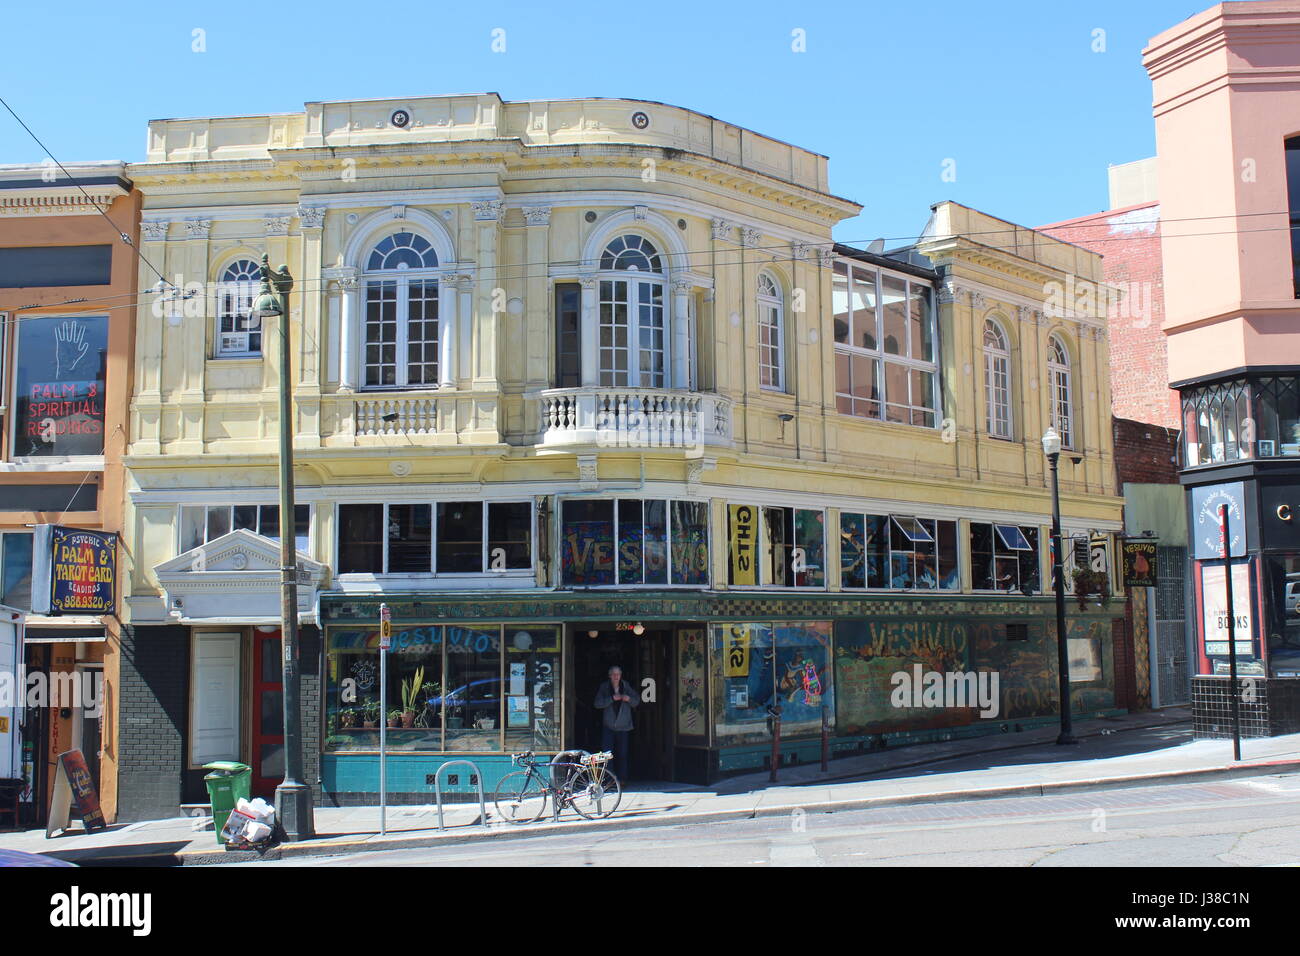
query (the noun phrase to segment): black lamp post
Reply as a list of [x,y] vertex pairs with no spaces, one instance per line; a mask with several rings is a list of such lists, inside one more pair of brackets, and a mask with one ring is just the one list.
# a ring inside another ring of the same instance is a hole
[[261,289],[250,311],[251,316],[261,318],[279,316],[280,379],[279,386],[279,484],[280,498],[282,678],[284,757],[285,777],[275,790],[276,816],[289,842],[314,837],[314,826],[311,789],[303,781],[303,753],[300,711],[300,679],[297,600],[297,566],[295,536],[292,442],[294,428],[292,416],[289,294],[294,282],[286,265],[277,272],[270,270],[267,256],[263,255],[261,262]]
[[1053,427],[1049,427],[1042,437],[1042,443],[1051,468],[1052,490],[1052,530],[1053,551],[1052,568],[1056,607],[1060,710],[1060,732],[1057,739],[1058,746],[1078,743],[1072,734],[1068,647],[1065,608],[1065,593],[1058,471],[1058,462],[1063,440]]

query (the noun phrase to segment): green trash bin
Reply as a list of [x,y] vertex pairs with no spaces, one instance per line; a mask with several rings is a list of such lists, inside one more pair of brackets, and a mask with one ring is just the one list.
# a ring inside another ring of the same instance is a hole
[[222,831],[231,813],[235,808],[240,798],[249,799],[251,790],[251,768],[247,765],[234,761],[216,761],[203,766],[203,769],[211,771],[204,778],[210,799],[216,837],[219,844],[226,843]]

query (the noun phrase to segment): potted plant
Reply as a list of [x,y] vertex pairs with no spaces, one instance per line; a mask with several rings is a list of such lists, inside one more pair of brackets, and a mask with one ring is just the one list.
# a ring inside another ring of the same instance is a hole
[[401,687],[401,722],[403,727],[408,729],[414,726],[419,696],[423,685],[424,667],[420,666],[416,671],[412,679],[403,680]]
[[341,729],[347,729],[354,728],[357,723],[357,712],[355,708],[344,708],[339,711],[338,716],[339,725]]
[[377,698],[370,698],[365,701],[362,706],[362,715],[363,727],[366,729],[376,729],[380,714],[380,704]]
[[1086,568],[1076,570],[1073,577],[1075,590],[1075,595],[1081,610],[1086,609],[1089,597],[1095,595],[1101,607],[1108,607],[1110,599],[1109,579],[1107,573],[1103,571],[1095,571]]
[[399,728],[402,724],[402,711],[399,709],[393,709],[388,712],[387,719],[388,728]]

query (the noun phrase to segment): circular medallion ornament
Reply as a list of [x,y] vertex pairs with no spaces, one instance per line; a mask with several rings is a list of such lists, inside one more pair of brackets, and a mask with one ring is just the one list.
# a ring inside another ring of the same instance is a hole
[[588,211],[585,215],[585,221],[589,223],[595,222],[597,218],[597,214],[593,211]]
[[390,470],[393,475],[400,478],[409,476],[412,469],[411,463],[404,461],[396,461],[391,463]]
[[235,570],[243,570],[247,567],[248,559],[246,554],[242,552],[235,552],[231,558],[231,563]]
[[650,124],[650,118],[644,111],[637,111],[632,114],[631,121],[635,129],[642,130],[648,128]]
[[391,124],[398,128],[404,128],[408,126],[411,118],[407,110],[400,109],[393,111],[390,117]]

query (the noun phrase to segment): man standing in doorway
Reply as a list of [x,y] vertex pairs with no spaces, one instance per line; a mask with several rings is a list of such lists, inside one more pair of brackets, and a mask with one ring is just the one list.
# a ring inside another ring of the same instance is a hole
[[601,684],[595,699],[595,707],[603,712],[602,741],[602,750],[612,751],[614,756],[614,770],[620,781],[624,783],[628,780],[628,769],[630,734],[634,726],[632,712],[638,702],[638,696],[633,688],[623,680],[621,666],[615,665],[608,670],[608,681]]

